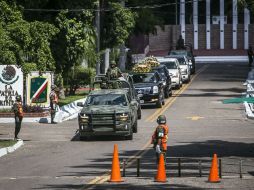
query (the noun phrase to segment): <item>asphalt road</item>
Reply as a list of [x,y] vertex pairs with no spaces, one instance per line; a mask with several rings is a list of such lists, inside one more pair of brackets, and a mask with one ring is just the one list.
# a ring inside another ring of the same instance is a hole
[[[242,84],[246,79],[248,71],[246,64],[237,63],[227,64],[213,64],[197,64],[197,74],[193,76],[191,83],[184,85],[182,89],[174,91],[173,96],[166,101],[166,105],[160,109],[146,107],[142,109],[142,118],[138,124],[138,133],[134,135],[134,139],[130,141],[115,137],[102,137],[94,138],[89,141],[79,141],[76,132],[78,127],[77,120],[69,121],[57,125],[30,123],[24,123],[20,135],[25,144],[13,153],[0,158],[0,190],[11,189],[15,190],[42,189],[162,189],[211,189],[215,188],[242,189],[251,189],[254,185],[254,121],[246,118],[243,104],[222,104],[220,100],[236,97],[240,97],[245,88]],[[168,182],[164,184],[154,183],[153,179],[156,173],[156,169],[154,152],[149,142],[153,131],[156,126],[156,119],[159,114],[166,114],[170,130],[169,135],[167,169]],[[107,173],[111,168],[113,145],[118,143],[119,155],[121,162],[124,158],[129,162],[123,184],[112,184],[107,182],[108,177]],[[215,152],[222,161],[222,178],[221,183],[215,184],[206,183],[209,170],[211,158]],[[0,138],[13,138],[14,124],[0,124]],[[140,177],[136,178],[136,159],[138,155],[141,159]],[[182,177],[178,177],[177,157],[181,157],[182,165]],[[243,179],[239,179],[239,161],[242,160]],[[199,177],[198,164],[199,159],[202,164],[202,177]]]

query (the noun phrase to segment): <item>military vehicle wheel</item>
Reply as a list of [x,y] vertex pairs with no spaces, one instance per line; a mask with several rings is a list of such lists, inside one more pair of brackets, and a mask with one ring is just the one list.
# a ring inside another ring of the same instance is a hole
[[139,119],[141,119],[142,115],[141,117],[141,110],[140,106],[137,112],[138,118]]
[[133,127],[133,133],[137,133],[138,132],[137,121],[136,119],[135,124],[134,122],[132,129]]
[[133,130],[131,126],[130,133],[129,135],[124,138],[127,140],[133,140]]
[[165,90],[164,97],[167,98],[170,96],[170,92],[168,88]]
[[163,98],[161,96],[163,95],[160,95],[158,100],[156,104],[157,106],[157,108],[161,108],[163,104]]

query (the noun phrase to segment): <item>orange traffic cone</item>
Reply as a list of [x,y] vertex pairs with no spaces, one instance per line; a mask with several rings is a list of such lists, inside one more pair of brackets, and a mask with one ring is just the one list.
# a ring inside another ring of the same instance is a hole
[[210,182],[219,182],[219,178],[218,167],[217,154],[214,154],[213,157],[211,166],[210,173],[208,180]]
[[112,182],[122,182],[123,180],[121,178],[120,170],[120,166],[118,154],[118,147],[116,143],[114,146],[114,147],[113,157],[112,162],[111,177],[109,181]]
[[160,154],[158,167],[157,172],[157,176],[156,174],[155,181],[158,182],[164,182],[168,181],[166,179],[166,174],[165,167],[164,158],[163,154]]

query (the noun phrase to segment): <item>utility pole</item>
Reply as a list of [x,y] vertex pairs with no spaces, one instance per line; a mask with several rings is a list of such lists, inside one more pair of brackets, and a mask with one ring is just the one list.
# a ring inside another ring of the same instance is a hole
[[178,23],[178,5],[177,0],[175,0],[175,25],[179,24]]
[[96,50],[98,57],[98,59],[96,65],[96,73],[97,75],[100,74],[100,53],[99,55],[100,49],[100,0],[98,0],[96,4],[96,13],[95,17],[96,16],[95,20],[96,30]]
[[[120,47],[120,51],[119,64],[119,68],[122,70],[120,71],[125,71],[126,54],[125,48],[125,44],[121,44]],[[124,8],[125,6],[125,0],[121,0],[121,3]]]

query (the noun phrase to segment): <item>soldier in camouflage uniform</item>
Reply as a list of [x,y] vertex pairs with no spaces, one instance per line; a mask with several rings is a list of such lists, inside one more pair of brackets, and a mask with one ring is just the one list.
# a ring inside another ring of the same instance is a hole
[[54,119],[56,114],[56,110],[58,105],[58,96],[56,92],[57,91],[58,91],[57,87],[56,85],[52,85],[51,87],[51,91],[49,96],[50,98],[50,106],[51,122],[53,124],[55,124]]
[[23,117],[23,113],[22,102],[21,97],[19,94],[16,98],[16,102],[13,105],[12,109],[14,113],[15,121],[15,125],[14,140],[19,140],[18,135],[20,131],[21,127],[21,125]]
[[[116,62],[115,61],[111,61],[110,65],[110,69],[109,67],[106,73],[106,77],[107,75],[108,80],[116,80],[123,75],[122,74],[122,73],[120,69],[116,66]],[[117,81],[112,83],[112,88],[116,89],[119,88],[119,85]]]
[[116,62],[115,61],[111,61],[110,65],[110,69],[109,67],[106,73],[106,77],[107,76],[109,80],[115,80],[122,76],[122,73],[120,69],[116,66]]

